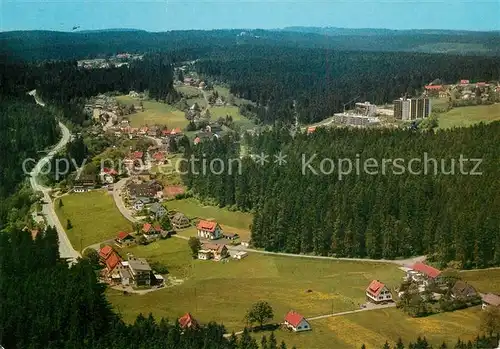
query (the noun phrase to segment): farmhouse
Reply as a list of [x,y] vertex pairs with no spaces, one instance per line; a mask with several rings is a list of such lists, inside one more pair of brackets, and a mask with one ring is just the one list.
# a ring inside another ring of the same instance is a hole
[[111,246],[107,245],[106,245],[99,250],[99,254],[100,260],[104,262],[109,256],[113,251],[113,249]]
[[[218,261],[225,258],[229,256],[229,252],[227,246],[223,244],[203,244],[202,246],[202,250],[200,251],[209,252],[211,252],[206,254],[208,255],[212,255],[214,259],[214,260]],[[211,258],[206,258],[209,259]]]
[[290,329],[295,332],[299,332],[311,330],[311,326],[303,316],[293,311],[289,311],[291,312],[288,312],[284,319],[284,325],[289,329]]
[[144,237],[148,240],[155,240],[160,238],[160,236],[163,236],[163,230],[159,224],[155,224],[155,225],[149,223],[145,223],[143,226],[142,231],[144,235]]
[[489,293],[482,296],[482,309],[485,310],[489,307],[491,306],[495,307],[499,307],[500,305],[500,296],[499,296],[495,294]]
[[159,219],[166,215],[167,213],[167,211],[165,207],[159,203],[154,203],[149,209],[150,214],[153,218],[158,219]]
[[213,255],[211,251],[210,250],[206,250],[202,249],[198,251],[198,259],[201,260],[208,260],[213,258]]
[[194,319],[190,313],[186,313],[186,314],[179,318],[178,320],[179,324],[182,329],[191,328],[197,328],[199,325],[196,319]]
[[190,226],[190,222],[188,218],[182,213],[178,212],[172,217],[171,222],[174,228],[177,229],[182,229],[186,228]]
[[392,301],[392,295],[389,289],[384,284],[377,280],[373,280],[370,284],[366,290],[366,297],[368,301],[375,303],[379,303]]
[[95,177],[91,175],[82,175],[79,179],[74,181],[73,191],[76,193],[81,193],[89,191],[95,188],[96,182]]
[[442,272],[432,267],[421,262],[418,262],[413,265],[407,273],[406,279],[411,280],[421,285],[427,286],[431,283],[439,281],[439,277]]
[[135,240],[133,236],[126,232],[120,232],[115,240],[117,243],[123,246],[124,245],[129,245],[135,242]]
[[222,230],[217,222],[202,220],[201,219],[197,225],[197,235],[201,238],[213,240],[221,238],[223,234]]
[[150,202],[149,198],[138,198],[134,201],[133,206],[134,210],[137,211],[141,211],[144,209],[145,205],[146,204]]
[[451,294],[452,298],[457,299],[467,300],[478,296],[477,292],[476,291],[472,286],[465,282],[461,280],[458,280],[452,288],[451,290]]
[[105,277],[109,277],[115,268],[120,265],[121,259],[116,253],[111,246],[107,245],[100,249],[99,253],[99,257],[100,261],[105,267],[102,271],[103,276]]
[[150,181],[150,182],[138,184],[133,183],[128,185],[128,194],[132,199],[136,199],[141,197],[148,198],[154,198],[158,192],[162,190],[162,185],[155,181]]

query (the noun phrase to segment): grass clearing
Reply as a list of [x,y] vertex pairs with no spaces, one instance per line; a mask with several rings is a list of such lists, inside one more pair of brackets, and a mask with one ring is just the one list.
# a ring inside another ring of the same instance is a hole
[[232,116],[234,124],[238,126],[243,129],[249,129],[255,127],[255,125],[253,121],[245,117],[239,113],[239,107],[235,106],[225,106],[223,107],[214,107],[210,108],[210,111],[212,120],[216,120],[220,117],[224,118],[228,115]]
[[175,238],[159,241],[147,246],[136,246],[122,250],[166,265],[172,275],[186,280],[183,284],[144,295],[135,295],[123,296],[120,292],[108,291],[109,300],[124,316],[126,321],[133,321],[139,312],[146,313],[152,312],[155,316],[173,319],[189,311],[202,322],[214,320],[224,324],[230,330],[239,330],[245,325],[244,316],[248,308],[255,302],[262,299],[268,300],[274,308],[276,319],[279,320],[292,308],[307,317],[323,314],[354,309],[358,308],[358,303],[363,303],[365,296],[364,292],[371,279],[380,279],[390,285],[395,285],[401,280],[402,272],[394,265],[378,263],[342,262],[251,254],[241,261],[231,260],[227,263],[192,260],[187,241]]
[[132,227],[131,223],[124,218],[115,205],[112,195],[102,190],[98,190],[85,193],[76,193],[68,195],[62,197],[63,202],[63,206],[59,207],[57,199],[54,204],[56,214],[65,228],[68,218],[73,225],[73,229],[66,229],[67,234],[74,248],[80,250],[92,244],[98,243],[115,237],[118,232],[123,231],[131,231]]
[[454,108],[445,113],[439,115],[438,118],[439,128],[443,129],[457,127],[467,127],[481,122],[488,123],[495,121],[500,120],[500,104],[495,104],[491,105],[485,105],[461,107]]
[[[144,112],[135,113],[127,116],[132,127],[136,127],[158,125],[163,125],[172,128],[178,127],[183,128],[187,126],[188,122],[185,117],[183,112],[168,104],[154,101],[145,100],[143,102],[144,108]],[[117,100],[122,103],[128,105],[133,104],[137,105],[140,101],[124,95],[116,97]]]
[[463,271],[459,273],[463,280],[469,283],[474,287],[480,292],[484,293],[488,293],[488,292],[500,294],[500,269],[484,269],[480,270]]
[[198,88],[193,86],[189,86],[184,85],[180,86],[176,86],[175,89],[179,92],[183,94],[186,98],[199,97],[203,98],[203,92]]
[[387,339],[392,346],[400,336],[405,344],[416,340],[418,336],[426,337],[429,342],[437,346],[446,341],[448,345],[454,345],[459,337],[466,340],[473,339],[478,333],[480,308],[476,307],[449,313],[444,313],[422,318],[411,318],[398,309],[385,309],[347,315],[343,316],[311,321],[312,331],[298,334],[279,331],[275,333],[279,341],[284,340],[289,347],[294,345],[299,349],[327,349],[331,348],[346,349],[359,349],[363,343],[369,348],[382,348]]
[[252,222],[253,218],[252,214],[238,211],[232,212],[225,208],[221,208],[214,206],[204,206],[197,200],[193,198],[169,201],[165,204],[169,210],[174,210],[179,211],[190,217],[197,217],[205,219],[213,219],[222,225],[226,225],[238,229],[245,230],[249,230],[249,227]]

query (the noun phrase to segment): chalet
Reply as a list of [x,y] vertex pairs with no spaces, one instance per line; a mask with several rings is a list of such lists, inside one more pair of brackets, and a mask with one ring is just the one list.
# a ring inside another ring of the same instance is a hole
[[131,277],[131,281],[138,286],[151,286],[151,267],[145,259],[130,257],[128,261],[128,265]]
[[188,218],[182,213],[178,212],[172,217],[171,222],[174,228],[177,229],[182,229],[186,228],[190,226],[190,222]]
[[135,242],[135,238],[130,234],[126,232],[120,232],[117,236],[115,240],[118,244],[123,245],[129,245]]
[[199,327],[199,323],[194,319],[190,313],[186,313],[186,314],[179,318],[178,320],[179,324],[182,329],[191,328],[195,328]]
[[133,204],[133,209],[138,212],[143,210],[145,206],[149,201],[151,199],[147,198],[139,198],[135,200]]
[[[229,251],[226,245],[222,244],[203,244],[202,247],[201,251],[206,251],[211,252],[212,255],[214,260],[218,261],[225,258],[229,257]],[[202,259],[204,258],[199,258]],[[211,258],[206,258],[209,259]]]
[[500,296],[495,294],[489,293],[482,296],[482,309],[484,310],[491,306],[495,307],[499,307],[500,305]]
[[158,192],[162,190],[162,186],[154,181],[150,181],[152,182],[138,184],[132,183],[127,187],[129,196],[133,199],[144,198],[154,198]]
[[153,203],[149,209],[150,215],[156,219],[160,219],[167,214],[167,211],[165,207],[159,203]]
[[111,246],[107,245],[103,247],[99,250],[99,257],[102,262],[104,262],[109,256],[113,251],[113,249]]
[[289,311],[291,312],[288,312],[284,319],[284,325],[289,329],[295,332],[299,332],[311,330],[311,326],[303,316],[293,311]]
[[121,259],[111,246],[107,245],[100,249],[99,253],[99,257],[100,261],[105,267],[103,271],[102,272],[104,277],[109,277],[117,266],[119,266]]
[[368,301],[375,303],[384,303],[392,301],[392,294],[387,286],[377,280],[373,280],[370,284],[366,290],[366,297]]
[[91,175],[81,175],[80,178],[76,179],[73,186],[73,191],[77,193],[81,193],[89,191],[95,188],[96,184],[96,181],[95,176]]
[[163,230],[159,224],[154,224],[154,225],[150,223],[145,223],[143,226],[142,231],[144,234],[149,235],[159,235]]
[[202,249],[198,251],[198,259],[201,260],[209,260],[213,258],[213,254],[212,251],[203,249]]
[[426,286],[433,282],[438,281],[441,271],[432,267],[421,262],[418,262],[413,265],[407,273],[406,279],[411,280],[418,283],[418,284],[422,284]]
[[239,235],[235,233],[227,233],[229,234],[224,234],[224,238],[228,239],[229,240],[235,240],[239,238]]
[[461,280],[458,280],[454,285],[451,290],[451,297],[455,299],[459,299],[466,300],[477,297],[478,295],[476,291],[472,286],[465,282]]
[[202,220],[201,219],[197,225],[197,235],[201,238],[213,240],[221,238],[223,234],[222,230],[217,222]]

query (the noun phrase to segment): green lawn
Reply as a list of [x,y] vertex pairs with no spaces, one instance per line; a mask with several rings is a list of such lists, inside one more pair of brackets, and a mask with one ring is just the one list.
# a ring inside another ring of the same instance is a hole
[[301,312],[306,317],[329,313],[333,310],[337,312],[358,308],[358,303],[364,302],[364,291],[372,279],[382,280],[391,286],[396,284],[401,280],[402,272],[393,265],[377,263],[342,262],[251,254],[241,261],[220,262],[192,260],[186,241],[176,238],[166,239],[147,246],[136,246],[122,251],[165,264],[172,275],[185,279],[183,284],[144,295],[134,295],[124,296],[120,292],[108,291],[108,296],[114,307],[122,313],[126,321],[133,321],[139,312],[147,313],[152,312],[155,316],[173,319],[189,311],[202,322],[214,320],[224,324],[230,330],[239,330],[245,325],[244,316],[247,309],[255,302],[262,299],[269,301],[274,308],[277,320],[281,320],[285,313],[291,309]]
[[469,283],[473,286],[479,291],[483,293],[488,293],[488,292],[500,294],[500,269],[483,269],[485,270],[462,271],[460,274],[461,278]]
[[116,207],[112,195],[102,190],[85,193],[78,193],[62,196],[63,206],[59,208],[58,199],[54,204],[55,210],[64,228],[69,218],[74,228],[66,229],[69,238],[74,248],[80,250],[86,246],[104,241],[115,237],[118,232],[123,231],[131,231],[132,227],[131,223],[124,218]]
[[170,210],[180,211],[190,218],[198,217],[205,219],[212,219],[218,222],[222,227],[225,232],[232,233],[238,233],[243,240],[248,240],[250,237],[250,230],[249,228],[252,222],[253,218],[252,214],[241,212],[233,212],[226,209],[213,206],[204,206],[195,199],[191,198],[187,199],[168,201],[165,206]]
[[454,108],[447,112],[439,115],[438,120],[439,128],[466,127],[482,122],[489,123],[500,119],[500,104],[494,104],[492,105],[485,105],[462,107]]
[[382,348],[387,339],[393,346],[400,336],[406,345],[409,341],[415,341],[418,336],[426,337],[428,341],[437,346],[445,340],[450,347],[454,346],[459,337],[466,340],[472,339],[478,334],[479,314],[481,310],[477,307],[450,313],[443,313],[424,318],[412,318],[397,309],[386,309],[353,314],[343,316],[311,321],[312,331],[305,333],[288,333],[280,330],[275,333],[279,341],[284,340],[290,348],[293,344],[299,349],[359,349],[363,343],[369,348]]
[[[183,112],[167,104],[154,101],[147,101],[143,101],[144,108],[144,112],[135,113],[127,116],[129,119],[132,127],[151,126],[156,124],[160,125],[164,125],[170,128],[178,127],[183,128],[187,126],[188,122],[185,117]],[[138,104],[139,101],[130,97],[125,95],[116,97],[117,100],[124,104]]]
[[203,97],[202,91],[198,88],[193,86],[187,86],[183,85],[185,86],[177,86],[176,89],[177,91],[182,93],[186,98],[190,98],[200,96],[202,99]]
[[216,120],[220,117],[224,118],[228,115],[232,116],[234,124],[237,125],[243,129],[253,128],[256,125],[252,121],[243,116],[239,112],[239,107],[235,106],[225,106],[221,107],[214,107],[210,108],[211,118],[212,120]]

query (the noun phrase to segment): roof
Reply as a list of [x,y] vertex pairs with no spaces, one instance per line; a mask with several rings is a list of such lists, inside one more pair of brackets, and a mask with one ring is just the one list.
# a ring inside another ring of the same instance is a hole
[[121,268],[119,272],[122,278],[126,279],[131,277],[130,273],[127,269]]
[[214,232],[216,228],[217,224],[218,223],[213,221],[199,220],[201,221],[197,224],[197,228],[200,230],[212,232]]
[[496,295],[497,294],[487,293],[489,294],[485,294],[482,298],[483,302],[489,304],[489,305],[498,306],[500,305],[500,296]]
[[198,326],[198,322],[194,319],[190,313],[186,313],[186,314],[181,317],[180,317],[178,321],[181,328],[189,328]]
[[101,248],[99,252],[99,256],[105,259],[109,256],[112,251],[113,253],[113,248],[111,246],[107,245],[102,248]]
[[193,142],[195,145],[200,143],[201,141],[202,140],[198,137],[196,137]]
[[373,280],[370,284],[366,290],[366,292],[367,292],[376,297],[380,294],[380,293],[385,287],[385,285],[377,280]]
[[464,84],[469,84],[469,80],[463,79],[459,81],[461,82],[459,83]]
[[111,175],[117,175],[118,173],[115,169],[103,168],[103,173]]
[[410,268],[413,270],[421,273],[425,275],[430,278],[435,278],[440,275],[441,271],[432,267],[421,262],[417,262]]
[[316,129],[316,127],[311,127],[313,126],[307,128],[307,132],[308,134],[313,133]]
[[460,297],[469,297],[477,295],[477,294],[476,290],[472,286],[465,282],[461,280],[458,280],[453,286],[451,291],[453,295]]
[[174,128],[176,129],[172,129],[171,132],[172,135],[182,133],[182,132],[181,128]]
[[120,257],[113,251],[106,260],[106,266],[109,271],[113,270],[121,261]]
[[216,251],[219,253],[221,253],[225,247],[227,249],[226,245],[222,244],[213,244],[205,243],[207,244],[202,244],[202,249],[205,250]]
[[138,159],[142,159],[143,155],[143,152],[137,151],[132,154],[133,156],[133,158]]
[[159,203],[154,203],[154,205],[153,203],[149,209],[150,212],[156,213],[162,208],[164,207]]
[[129,266],[132,270],[143,271],[151,271],[151,268],[148,263],[145,259],[132,259],[130,260],[129,261]]
[[441,85],[427,85],[426,84],[425,89],[430,90],[437,90],[442,89],[443,86]]
[[179,212],[177,212],[172,218],[172,220],[174,223],[189,222],[189,220],[183,213]]
[[143,226],[142,231],[145,232],[149,232],[151,229],[152,225],[149,223],[145,223]]
[[153,158],[158,161],[163,160],[165,157],[163,153],[159,152],[158,152],[154,154],[153,153]]
[[130,234],[126,232],[120,232],[117,236],[118,239],[122,240],[128,237],[129,235],[130,237]]
[[288,323],[294,327],[297,327],[305,318],[300,314],[293,311],[291,311],[287,313],[284,320]]

